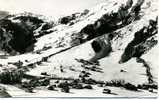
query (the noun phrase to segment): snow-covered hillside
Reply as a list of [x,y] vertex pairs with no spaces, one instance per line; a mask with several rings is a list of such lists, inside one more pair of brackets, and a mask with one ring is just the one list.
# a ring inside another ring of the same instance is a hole
[[[158,70],[159,64],[157,61],[159,60],[158,53],[158,43],[159,39],[158,34],[158,23],[157,0],[108,0],[108,1],[90,9],[61,18],[57,21],[49,21],[46,17],[32,14],[31,13],[8,16],[4,19],[0,20],[0,32],[3,34],[0,37],[0,59],[1,73],[2,73],[9,69],[21,70],[25,73],[21,80],[31,80],[25,77],[38,78],[41,77],[49,78],[49,81],[60,80],[61,83],[65,79],[72,83],[72,80],[79,80],[79,84],[85,85],[90,84],[95,89],[87,92],[92,93],[96,97],[105,95],[106,97],[113,96],[121,97],[122,96],[134,96],[139,97],[155,96],[158,86]],[[52,93],[51,91],[45,90],[45,87],[37,86],[35,95],[34,94],[25,93],[21,87],[6,85],[1,85],[6,88],[11,96],[17,97],[17,95],[12,89],[16,91],[20,89],[21,93],[18,92],[18,96],[38,96],[43,93],[47,93],[49,97],[54,97],[57,93],[56,91]],[[78,91],[72,86],[70,86],[74,95],[69,94],[69,96],[77,96],[77,94],[83,96],[89,96],[84,94],[87,90]],[[104,88],[108,88],[113,93],[102,94]],[[130,91],[133,87],[137,90]],[[60,93],[60,97],[66,94]],[[99,84],[105,84],[99,87],[98,86]],[[23,38],[19,40],[18,36]],[[17,35],[20,33],[25,35]],[[89,72],[89,75],[84,75]],[[16,44],[12,44],[13,41]]]

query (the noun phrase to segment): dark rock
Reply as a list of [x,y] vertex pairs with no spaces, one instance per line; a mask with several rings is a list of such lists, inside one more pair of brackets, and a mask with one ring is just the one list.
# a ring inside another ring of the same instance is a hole
[[31,80],[30,80],[28,84],[31,86],[29,87],[33,87],[40,86],[40,83],[38,79],[33,79]]
[[109,89],[103,89],[103,93],[106,94],[111,94],[111,90]]
[[59,83],[59,80],[58,80],[56,81],[55,82],[55,83]]
[[61,92],[69,93],[70,92],[70,88],[69,87],[65,87],[61,89]]
[[60,21],[61,24],[67,24],[72,20],[74,20],[69,16],[68,16],[61,18]]
[[90,85],[87,85],[83,87],[86,89],[92,89],[94,88]]
[[138,89],[142,89],[142,86],[140,85],[137,86]]
[[95,52],[97,53],[101,51],[102,49],[101,45],[99,45],[101,44],[97,42],[99,41],[93,41],[92,43],[92,47]]
[[137,91],[138,89],[136,86],[129,83],[127,83],[124,85],[124,89],[125,88],[129,90]]
[[38,65],[42,64],[42,61],[38,61],[37,64]]
[[73,81],[68,84],[73,87],[79,84],[80,82],[80,80],[78,79],[77,79],[73,80]]
[[[151,21],[149,22],[149,26],[145,27],[144,27],[140,30],[136,32],[134,38],[127,46],[123,54],[122,55],[120,60],[119,63],[124,63],[131,59],[132,57],[136,57],[138,58],[142,56],[143,54],[149,50],[158,43],[156,39],[155,41],[152,36],[155,36],[153,35],[157,34],[157,24],[156,26],[157,18],[156,21]],[[152,37],[152,39],[151,40],[147,40],[150,38]],[[153,25],[151,24],[152,22],[153,24]]]
[[28,87],[30,88],[27,88],[26,92],[33,93],[34,93],[33,90],[35,88],[32,87]]
[[41,29],[43,32],[43,30],[47,30],[53,27],[53,23],[47,23],[43,25]]
[[158,86],[154,84],[144,84],[136,86],[140,89],[148,90],[149,89],[158,89]]
[[70,88],[68,82],[66,81],[64,82],[59,84],[58,87],[61,88],[61,92],[69,93],[70,92]]
[[39,81],[41,86],[46,86],[50,84],[50,79],[44,79]]
[[73,85],[72,88],[77,89],[83,89],[83,85],[81,84],[75,84],[77,85]]
[[42,72],[41,75],[45,75],[48,76],[47,72]]
[[[29,50],[33,50],[33,45],[36,41],[33,35],[34,35],[32,30],[30,29],[29,28],[26,23],[22,22],[18,23],[15,23],[10,20],[6,19],[4,19],[0,21],[0,25],[2,29],[3,28],[5,31],[2,32],[0,37],[4,37],[5,38],[1,41],[5,41],[3,42],[3,46],[1,47],[0,48],[1,48],[9,53],[13,53],[11,52],[16,51],[20,53],[30,52],[26,50],[28,49],[26,48],[32,48]],[[8,40],[10,41],[7,41]]]
[[150,87],[149,92],[153,92],[153,88],[152,90]]
[[121,69],[120,72],[127,72],[125,70]]
[[47,89],[50,90],[55,90],[55,85],[50,85],[50,87],[49,85]]
[[70,84],[66,81],[64,82],[59,83],[57,87],[62,88],[70,86],[68,85]]
[[22,82],[21,86],[23,87],[21,88],[27,88],[32,86],[27,82]]
[[97,82],[91,78],[87,79],[86,78],[84,83],[87,84],[97,84]]

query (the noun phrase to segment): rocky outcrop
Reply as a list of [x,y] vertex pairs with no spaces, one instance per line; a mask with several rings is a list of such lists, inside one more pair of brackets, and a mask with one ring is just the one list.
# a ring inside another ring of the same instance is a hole
[[92,47],[95,53],[94,58],[93,56],[90,60],[91,62],[95,62],[99,59],[103,58],[107,56],[111,53],[112,49],[110,41],[110,39],[109,35],[105,35],[103,36],[98,38],[94,40],[91,44]]
[[[23,53],[27,52],[26,49],[31,46],[32,46],[34,42],[35,44],[35,39],[33,35],[33,33],[28,27],[25,23],[21,22],[23,23],[14,23],[11,21],[7,19],[4,19],[0,21],[1,35],[1,46],[0,48],[5,51],[14,55],[14,53],[19,52],[19,53]],[[30,51],[34,49],[32,48],[34,47],[30,48]]]
[[90,12],[88,11],[90,10],[86,9],[81,13],[75,13],[69,16],[67,16],[60,18],[58,22],[61,24],[65,24],[68,25],[66,24],[72,25],[76,23],[79,18],[84,16],[88,14]]
[[[0,48],[1,50],[6,52],[12,55],[15,55],[19,53],[21,54],[22,53],[29,52],[34,50],[34,43],[36,42],[36,38],[38,38],[43,35],[48,33],[45,32],[45,31],[51,28],[53,24],[45,22],[44,20],[38,18],[38,17],[31,15],[12,15],[0,20],[0,32],[1,34],[0,39],[1,45],[0,43]],[[34,31],[39,29],[38,28],[42,27],[41,28],[38,32],[40,32],[37,36],[37,31]]]
[[127,61],[133,57],[141,57],[142,55],[143,54],[149,50],[159,42],[154,38],[154,34],[155,36],[158,32],[157,27],[157,19],[158,21],[157,17],[155,21],[154,20],[150,20],[149,23],[150,24],[146,27],[144,27],[140,30],[136,32],[134,38],[128,45],[125,49],[124,53],[123,53],[121,58],[120,63],[125,62]]

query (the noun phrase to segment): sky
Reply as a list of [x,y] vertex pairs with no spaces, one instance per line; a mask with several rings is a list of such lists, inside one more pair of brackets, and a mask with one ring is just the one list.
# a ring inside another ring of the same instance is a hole
[[47,16],[59,16],[68,15],[75,12],[81,11],[85,9],[90,8],[100,3],[106,1],[104,0],[0,0],[0,10],[12,12],[10,13],[18,13],[26,11],[29,12],[40,14]]

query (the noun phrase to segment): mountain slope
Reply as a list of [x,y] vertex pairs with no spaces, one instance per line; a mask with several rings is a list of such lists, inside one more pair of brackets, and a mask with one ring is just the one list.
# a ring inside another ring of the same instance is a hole
[[[73,14],[60,19],[58,22],[50,23],[42,19],[38,19],[38,23],[34,22],[33,18],[40,18],[38,17],[23,15],[12,16],[7,19],[13,24],[15,23],[22,24],[23,21],[30,28],[30,32],[23,30],[25,35],[31,34],[32,38],[34,38],[30,41],[37,40],[30,44],[33,49],[26,53],[25,51],[18,55],[11,56],[8,54],[5,59],[0,58],[1,62],[2,70],[7,68],[17,68],[17,70],[26,68],[28,69],[25,73],[26,75],[36,77],[47,77],[40,74],[45,72],[49,75],[48,77],[64,79],[78,79],[83,80],[81,76],[82,72],[91,73],[86,79],[94,80],[99,82],[103,82],[109,86],[109,84],[113,84],[115,87],[119,87],[115,82],[122,84],[128,84],[130,87],[132,83],[132,85],[139,89],[146,88],[143,86],[149,86],[148,89],[150,89],[154,86],[156,91],[157,83],[157,77],[159,64],[157,63],[158,59],[158,32],[157,25],[158,21],[157,8],[157,0],[108,0],[108,1],[84,12],[80,13]],[[2,33],[9,32],[6,27],[3,27],[4,24],[2,22]],[[143,95],[142,96],[148,95],[142,91]],[[16,29],[8,35],[12,33],[16,33]],[[8,38],[10,36],[5,36],[9,40],[13,38]],[[4,44],[9,42],[2,41]],[[128,88],[123,85],[120,87]],[[24,29],[21,27],[17,29]],[[87,81],[82,83],[86,84]],[[16,42],[15,44],[19,46]],[[29,46],[27,45],[25,49]],[[22,43],[25,44],[25,41]],[[26,38],[27,36],[23,36]],[[17,51],[19,50],[13,49]]]

